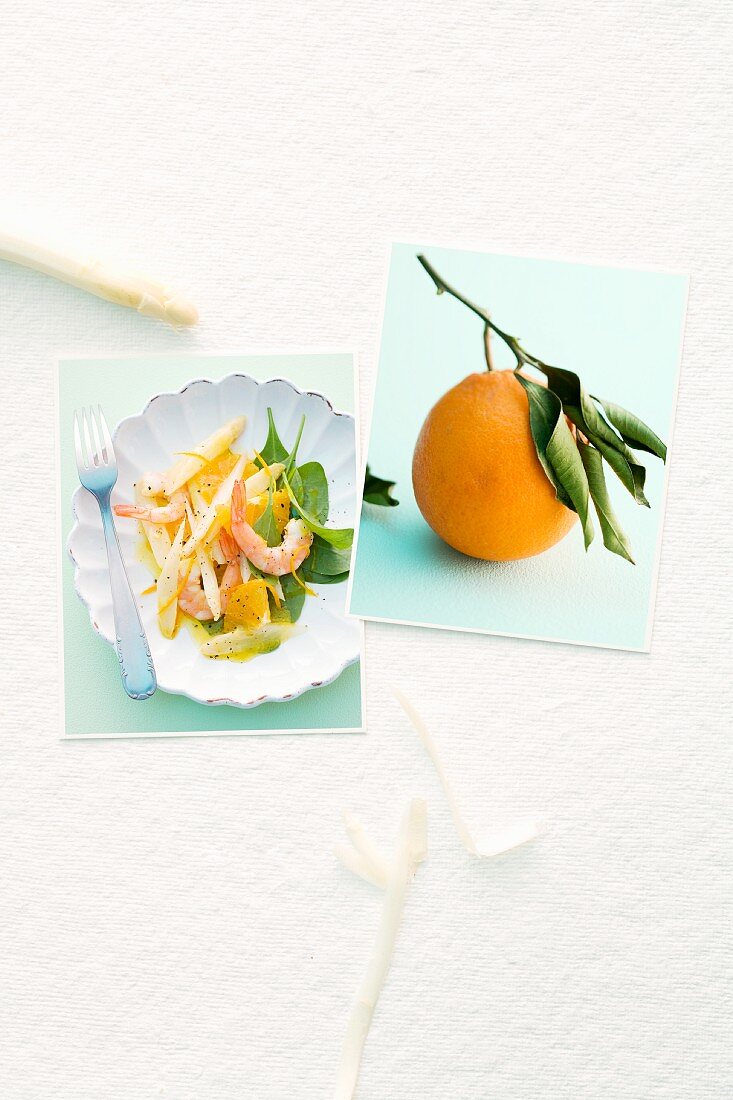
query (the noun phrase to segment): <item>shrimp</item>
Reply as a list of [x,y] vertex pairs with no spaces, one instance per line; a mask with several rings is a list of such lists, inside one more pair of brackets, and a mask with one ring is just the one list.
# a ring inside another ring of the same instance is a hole
[[220,587],[220,594],[222,613],[225,613],[230,592],[236,587],[242,583],[242,578],[239,564],[236,560],[228,563],[221,580]]
[[178,602],[180,609],[186,614],[195,619],[202,621],[210,621],[213,617],[203,589],[198,581],[188,582],[179,595]]
[[308,556],[313,539],[313,535],[301,519],[290,519],[285,528],[281,544],[273,547],[268,546],[266,540],[259,535],[246,520],[246,490],[244,482],[240,480],[234,484],[231,506],[231,526],[232,534],[239,547],[255,567],[271,575],[280,576],[296,570]]
[[157,506],[143,507],[138,505],[118,504],[114,506],[114,513],[119,516],[132,518],[155,524],[164,524],[178,522],[185,515],[186,495],[182,491],[173,494],[168,504],[164,506]]
[[220,536],[220,543],[223,553],[227,560],[227,566],[223,574],[219,588],[222,612],[226,610],[229,594],[233,588],[242,583],[243,579],[239,561],[239,549],[235,541],[228,533],[225,527],[221,529]]
[[[189,575],[188,582],[179,595],[179,606],[183,612],[200,621],[211,621],[213,616],[204,591],[200,582],[200,571],[199,567],[194,567]],[[229,560],[221,580],[219,588],[222,615],[225,612],[231,590],[241,583],[241,573],[235,550],[235,560]]]

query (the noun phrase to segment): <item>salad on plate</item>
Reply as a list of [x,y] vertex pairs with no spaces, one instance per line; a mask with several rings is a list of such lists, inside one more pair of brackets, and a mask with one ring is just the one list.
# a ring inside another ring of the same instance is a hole
[[295,440],[289,450],[278,436],[271,407],[267,409],[269,432],[260,450],[241,453],[234,449],[247,421],[244,416],[233,418],[192,449],[178,452],[168,470],[143,473],[134,486],[134,503],[114,505],[116,516],[137,520],[142,535],[140,553],[156,580],[141,594],[157,598],[157,621],[162,636],[172,639],[183,624],[189,628],[204,658],[244,660],[275,649],[301,628],[298,623],[307,598],[316,596],[315,586],[342,582],[348,578],[353,529],[326,527],[329,510],[328,480],[323,466],[319,461],[296,462],[306,416],[302,417]]

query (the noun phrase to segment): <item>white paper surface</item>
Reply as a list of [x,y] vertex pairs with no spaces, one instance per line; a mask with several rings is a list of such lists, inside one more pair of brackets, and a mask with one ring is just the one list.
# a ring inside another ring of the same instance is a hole
[[[37,223],[39,216],[177,286],[200,306],[201,327],[183,335],[31,273],[1,270],[3,597],[0,950],[0,1095],[11,1100],[292,1100],[321,1100],[331,1094],[346,1019],[379,916],[379,894],[338,867],[331,853],[348,804],[387,847],[406,798],[424,794],[430,805],[431,853],[416,882],[365,1052],[358,1100],[561,1100],[720,1100],[731,1089],[730,860],[731,845],[730,514],[732,334],[729,7],[717,2],[684,8],[663,3],[409,3],[275,5],[256,2],[53,5],[32,0],[4,13],[1,74],[2,196]],[[692,278],[652,650],[649,656],[369,624],[366,633],[369,735],[65,744],[57,741],[52,366],[55,354],[230,349],[291,343],[356,345],[363,371],[363,412],[371,390],[387,239],[393,235],[624,264],[690,269]],[[467,817],[475,828],[540,807],[552,818],[547,837],[496,862],[471,860],[458,843],[434,772],[387,687],[401,682],[437,731]]]

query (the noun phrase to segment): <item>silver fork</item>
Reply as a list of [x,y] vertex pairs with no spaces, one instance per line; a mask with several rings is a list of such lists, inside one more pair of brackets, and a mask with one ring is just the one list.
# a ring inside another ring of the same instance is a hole
[[143,699],[150,697],[158,686],[146,636],[142,626],[121,553],[110,502],[110,495],[119,475],[111,437],[100,406],[95,415],[93,408],[77,410],[74,414],[74,435],[77,465],[80,482],[96,499],[100,509],[108,561],[116,637],[116,648],[124,689],[132,699]]

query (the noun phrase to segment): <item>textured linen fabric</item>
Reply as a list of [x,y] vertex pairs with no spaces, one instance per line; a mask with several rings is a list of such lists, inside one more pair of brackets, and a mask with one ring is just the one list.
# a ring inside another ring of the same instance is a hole
[[[431,854],[410,888],[402,931],[365,1051],[358,1100],[658,1100],[722,1100],[731,1086],[730,883],[731,817],[730,642],[731,300],[730,5],[723,3],[534,3],[270,3],[52,4],[31,0],[4,10],[0,74],[1,194],[16,216],[49,223],[178,286],[200,306],[201,327],[181,334],[28,272],[0,268],[0,361],[2,372],[2,763],[0,767],[0,1095],[9,1100],[318,1100],[330,1096],[348,1011],[376,930],[380,898],[340,868],[330,853],[350,804],[387,848],[409,796],[428,797]],[[690,270],[692,276],[654,632],[649,656],[371,624],[366,629],[368,735],[62,743],[58,739],[57,561],[53,496],[53,356],[59,352],[102,355],[294,345],[354,346],[361,357],[365,414],[373,379],[388,238],[395,236],[542,255]],[[553,827],[541,841],[497,862],[476,863],[458,845],[435,775],[388,689],[398,682],[430,721],[472,828],[534,809],[550,813]]]

